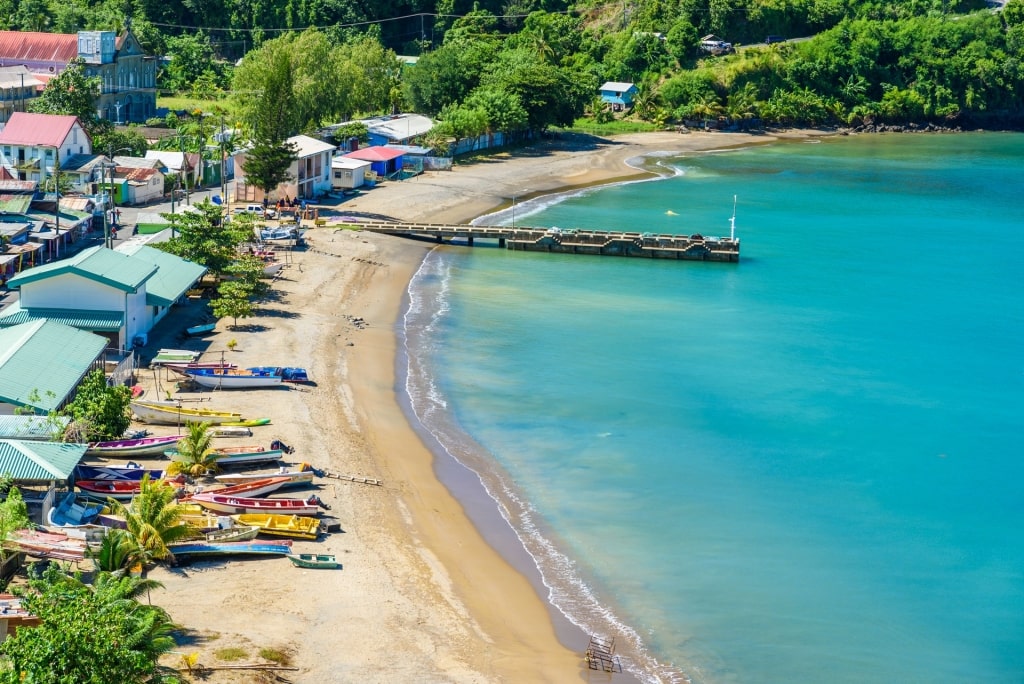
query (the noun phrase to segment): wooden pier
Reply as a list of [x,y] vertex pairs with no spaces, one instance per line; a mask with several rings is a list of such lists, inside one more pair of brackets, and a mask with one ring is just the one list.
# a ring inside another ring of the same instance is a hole
[[364,222],[346,221],[345,226],[374,232],[401,236],[434,238],[438,243],[455,239],[465,240],[470,247],[480,239],[497,241],[498,246],[517,251],[632,257],[697,261],[738,262],[740,240],[736,238],[707,237],[697,234],[688,236],[684,235],[565,229],[545,229],[526,227],[482,226],[454,224]]

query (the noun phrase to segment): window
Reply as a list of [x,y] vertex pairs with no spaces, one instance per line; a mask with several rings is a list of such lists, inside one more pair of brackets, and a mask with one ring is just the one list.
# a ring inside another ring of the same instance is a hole
[[3,148],[3,152],[4,156],[9,157],[11,156],[12,152],[12,150],[10,146],[4,146]]

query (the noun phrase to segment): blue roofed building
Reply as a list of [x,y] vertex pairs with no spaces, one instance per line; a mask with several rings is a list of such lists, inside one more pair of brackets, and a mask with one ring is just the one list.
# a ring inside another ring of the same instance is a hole
[[632,107],[634,98],[639,90],[635,84],[627,82],[606,82],[600,88],[600,95],[603,101],[611,106],[615,111],[619,111]]

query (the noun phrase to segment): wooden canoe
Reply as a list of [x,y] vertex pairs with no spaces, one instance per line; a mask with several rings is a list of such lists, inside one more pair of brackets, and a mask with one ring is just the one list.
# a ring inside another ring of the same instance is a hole
[[165,404],[152,403],[139,401],[131,401],[131,408],[136,417],[142,422],[169,425],[180,425],[189,422],[208,422],[216,425],[226,422],[237,422],[243,419],[242,415],[238,413],[225,411],[216,411],[209,409],[197,409]]
[[208,509],[216,512],[230,515],[248,513],[280,513],[304,516],[314,516],[318,514],[320,503],[316,495],[306,499],[263,499],[242,497],[222,496],[212,493],[200,493],[192,497],[192,501]]

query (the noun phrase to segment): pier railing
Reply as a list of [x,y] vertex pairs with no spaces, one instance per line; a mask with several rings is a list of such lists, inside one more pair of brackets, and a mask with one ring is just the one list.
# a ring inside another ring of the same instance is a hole
[[703,261],[739,262],[739,239],[694,235],[659,234],[651,233],[523,227],[481,226],[462,224],[402,223],[347,220],[344,226],[379,233],[403,236],[429,237],[441,242],[459,239],[472,246],[478,239],[495,240],[499,246],[512,250],[568,254],[581,254]]

